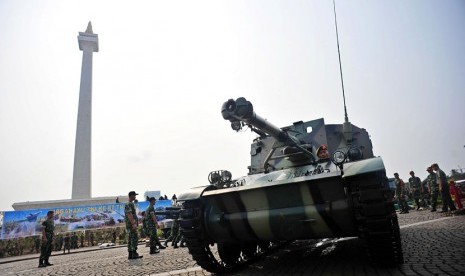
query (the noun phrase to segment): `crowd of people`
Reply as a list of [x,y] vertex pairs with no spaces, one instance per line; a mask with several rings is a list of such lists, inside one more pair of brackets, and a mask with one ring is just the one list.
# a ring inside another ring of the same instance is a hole
[[[55,234],[53,240],[51,247],[52,251],[63,251],[63,253],[69,253],[73,250],[78,248],[94,246],[100,243],[109,242],[117,243],[116,242],[118,236],[122,242],[124,235],[121,233],[125,230],[121,228],[113,228],[111,229],[100,229],[81,231],[71,233]],[[0,258],[12,256],[17,256],[27,254],[40,253],[41,247],[41,236],[29,236],[27,237],[23,237],[11,239],[0,240]]]
[[434,163],[425,170],[429,173],[427,177],[423,182],[419,177],[415,176],[414,172],[410,171],[410,177],[407,183],[400,178],[398,173],[394,173],[395,191],[395,200],[397,201],[399,208],[401,214],[409,213],[409,206],[406,201],[409,199],[414,199],[416,210],[429,209],[432,213],[437,211],[438,198],[440,197],[442,201],[442,209],[440,213],[452,211],[453,212],[463,208],[461,201],[463,196],[460,189],[457,189],[454,181],[447,181],[447,177],[444,171],[440,169],[438,164]]

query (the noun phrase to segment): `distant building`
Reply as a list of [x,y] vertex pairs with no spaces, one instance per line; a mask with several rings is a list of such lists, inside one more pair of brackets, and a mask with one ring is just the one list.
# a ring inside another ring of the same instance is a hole
[[128,201],[128,196],[121,195],[123,196],[100,197],[96,197],[88,199],[69,199],[55,200],[26,202],[22,202],[14,203],[12,206],[15,211],[23,210],[38,209],[51,209],[61,207],[81,206],[86,205],[112,204],[116,203],[117,197],[120,203],[124,203]]

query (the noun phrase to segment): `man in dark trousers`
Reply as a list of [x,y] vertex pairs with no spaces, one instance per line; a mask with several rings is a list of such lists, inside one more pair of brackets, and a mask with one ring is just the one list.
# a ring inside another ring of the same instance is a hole
[[423,193],[423,186],[419,177],[415,176],[415,173],[412,171],[409,172],[410,176],[409,181],[411,192],[415,201],[416,207],[417,205],[416,210],[419,210],[421,206],[420,205],[420,199]]
[[132,190],[128,195],[129,199],[125,206],[125,220],[126,228],[128,235],[128,259],[134,259],[143,258],[137,253],[138,235],[138,231],[137,233],[138,225],[138,219],[134,203],[137,194]]
[[427,179],[428,183],[428,188],[429,192],[431,195],[431,208],[432,206],[431,212],[435,212],[436,210],[438,196],[439,192],[439,188],[436,175],[431,167],[429,167],[426,169],[428,173]]
[[67,253],[66,252],[67,249],[69,254],[70,253],[71,243],[71,239],[68,232],[65,236],[64,239],[63,254]]
[[156,198],[153,197],[149,198],[149,203],[150,203],[146,210],[146,234],[149,236],[150,240],[150,254],[154,254],[159,253],[159,249],[157,249],[157,244],[160,249],[165,249],[165,246],[162,245],[159,240],[157,236],[157,232],[158,224],[156,218],[155,212],[155,208]]
[[54,265],[50,263],[49,262],[49,258],[51,254],[52,250],[52,244],[54,232],[54,223],[53,219],[54,213],[53,211],[48,211],[47,215],[47,219],[42,223],[42,240],[41,253],[39,259],[39,266],[37,267],[44,267]]
[[401,214],[409,213],[409,208],[405,198],[405,185],[402,179],[399,178],[399,174],[396,172],[395,174],[394,172],[395,182],[395,192],[399,207],[400,211],[400,215]]
[[439,187],[440,193],[441,191],[443,205],[442,206],[442,210],[440,213],[449,211],[448,210],[448,206],[449,207],[451,211],[455,211],[456,209],[449,192],[449,186],[446,175],[439,167],[437,163],[433,163],[431,167],[436,172],[437,180]]

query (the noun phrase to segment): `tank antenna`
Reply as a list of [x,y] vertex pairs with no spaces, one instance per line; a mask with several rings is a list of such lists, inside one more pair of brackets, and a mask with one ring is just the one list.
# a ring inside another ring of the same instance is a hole
[[336,15],[335,0],[333,0],[334,15],[335,23],[336,34],[337,44],[338,54],[340,71],[341,81],[343,96],[344,108],[345,118],[345,122],[348,122],[348,116],[346,106],[345,95],[344,86],[342,69],[341,60],[339,43],[338,34],[337,22]]

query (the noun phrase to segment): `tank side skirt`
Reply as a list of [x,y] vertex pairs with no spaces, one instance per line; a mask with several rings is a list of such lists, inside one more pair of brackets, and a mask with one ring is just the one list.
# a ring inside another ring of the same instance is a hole
[[212,194],[204,197],[208,210],[204,219],[208,234],[214,240],[223,242],[244,241],[289,240],[327,237],[356,236],[355,225],[350,216],[351,211],[345,198],[340,177],[331,177],[319,182],[309,181],[294,182],[287,185],[277,185],[246,190],[230,192],[229,194]]
[[[223,219],[221,222],[221,224],[227,225],[223,228],[227,229],[228,235],[232,239],[237,241],[240,240],[234,232],[229,220]],[[228,208],[223,199],[219,197],[214,197],[213,200],[215,204],[213,206],[217,206],[224,212],[222,213],[227,212]],[[209,219],[210,216],[206,216],[205,219]],[[210,234],[211,236],[215,236],[211,233]],[[208,225],[208,221],[206,221],[206,224]],[[207,232],[209,228],[208,226],[207,226]]]
[[331,231],[333,233],[336,235],[340,235],[343,236],[343,232],[336,222],[332,219],[331,215],[327,213],[325,206],[325,202],[323,198],[320,190],[318,186],[316,185],[312,185],[309,182],[308,187],[313,198],[314,202],[318,212],[324,221]]

